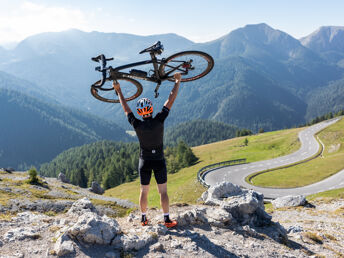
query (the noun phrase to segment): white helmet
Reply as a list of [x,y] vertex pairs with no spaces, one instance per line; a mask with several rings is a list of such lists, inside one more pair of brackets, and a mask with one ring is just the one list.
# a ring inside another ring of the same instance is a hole
[[153,106],[151,101],[147,98],[141,98],[137,103],[137,107],[136,105],[137,112],[140,116],[145,117],[146,117],[152,114],[153,112]]

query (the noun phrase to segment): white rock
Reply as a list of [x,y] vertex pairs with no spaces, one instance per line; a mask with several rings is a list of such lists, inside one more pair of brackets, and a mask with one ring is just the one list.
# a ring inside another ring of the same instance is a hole
[[37,233],[37,231],[31,228],[16,228],[8,231],[4,234],[4,241],[9,242],[17,241],[21,241],[28,238],[35,239],[36,239],[40,236]]
[[146,227],[144,227],[144,232],[148,233],[151,232],[157,233],[159,235],[164,235],[166,234],[168,229],[167,228],[167,227],[161,224],[158,224],[158,225]]
[[54,249],[57,255],[57,256],[61,256],[72,253],[75,251],[74,245],[73,243],[67,234],[63,234],[62,236],[58,238],[55,244]]
[[206,215],[210,224],[219,227],[225,227],[233,222],[233,218],[231,214],[231,213],[222,208],[210,208],[206,210]]
[[305,196],[301,195],[297,195],[299,196],[286,196],[278,198],[277,198],[271,202],[273,204],[274,208],[289,207],[301,206],[305,205],[306,201],[306,200]]
[[155,252],[160,252],[164,250],[163,244],[159,242],[156,243],[151,246],[150,247],[150,251]]
[[173,250],[174,249],[182,248],[182,243],[181,243],[177,240],[173,239],[170,244],[170,246]]
[[70,214],[78,215],[78,216],[82,215],[86,212],[96,212],[96,210],[94,206],[89,199],[85,197],[86,198],[79,199],[78,201],[74,202],[72,206],[67,213]]
[[202,194],[202,198],[205,203],[209,205],[212,205],[217,204],[216,200],[221,200],[228,197],[241,194],[242,193],[242,189],[237,185],[233,184],[229,182],[221,182],[209,188],[206,192]]
[[208,209],[204,208],[198,208],[188,211],[186,211],[178,215],[177,219],[178,223],[179,226],[183,226],[197,224],[202,224],[207,223],[207,219],[205,216],[206,210]]
[[121,236],[120,240],[121,240],[123,250],[125,251],[134,250],[138,250],[142,248],[148,244],[154,241],[154,239],[152,235],[146,233],[141,236],[135,235],[130,234]]
[[127,221],[129,222],[133,222],[136,218],[136,216],[132,213],[131,212],[128,216]]
[[295,225],[297,226],[290,226],[287,230],[288,233],[298,233],[303,231],[303,227],[299,225]]
[[87,212],[79,217],[78,221],[67,231],[70,236],[82,241],[85,243],[98,244],[110,244],[112,239],[116,236],[116,234],[120,232],[119,224],[115,220],[110,218],[105,215],[104,216],[100,216],[97,214],[91,212]]

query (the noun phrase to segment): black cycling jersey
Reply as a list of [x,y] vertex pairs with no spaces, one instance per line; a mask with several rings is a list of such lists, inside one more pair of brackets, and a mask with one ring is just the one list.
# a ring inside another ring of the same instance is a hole
[[153,118],[145,118],[143,121],[136,118],[132,112],[128,114],[128,120],[135,130],[139,140],[140,144],[140,158],[147,160],[160,160],[164,158],[163,149],[164,122],[169,113],[169,109],[164,106],[161,111]]

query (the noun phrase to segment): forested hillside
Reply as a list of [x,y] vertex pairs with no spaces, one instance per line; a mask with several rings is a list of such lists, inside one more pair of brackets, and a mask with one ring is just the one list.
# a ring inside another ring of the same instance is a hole
[[165,133],[164,140],[165,144],[172,146],[177,144],[178,142],[183,141],[190,146],[196,146],[200,145],[232,138],[236,136],[237,127],[226,124],[221,122],[205,120],[193,120],[195,121],[185,122],[172,127],[167,128]]
[[71,147],[80,145],[105,139],[121,141],[127,141],[133,139],[125,133],[125,131],[112,122],[109,122],[91,115],[55,104],[49,104],[19,92],[0,88],[0,119],[1,123],[0,130],[0,166],[5,167],[9,166],[19,169],[23,169],[33,165],[37,165],[50,160],[63,151]]
[[[101,142],[93,143],[73,148],[63,152],[50,162],[42,165],[40,169],[40,174],[46,176],[53,177],[57,177],[60,172],[64,173],[71,183],[84,187],[89,186],[93,180],[102,184],[105,189],[111,188],[126,182],[129,182],[138,177],[138,172],[139,147],[138,143],[122,143],[106,141]],[[167,148],[165,152],[167,167],[169,173],[175,173],[180,169],[193,164],[197,159],[193,154],[191,149],[185,143],[181,142],[175,147]]]

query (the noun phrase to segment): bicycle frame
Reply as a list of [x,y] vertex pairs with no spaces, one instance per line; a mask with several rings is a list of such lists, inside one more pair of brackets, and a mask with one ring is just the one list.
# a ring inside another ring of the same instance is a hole
[[[160,66],[165,63],[165,59],[157,59],[155,55],[156,54],[150,53],[151,57],[151,60],[142,61],[129,64],[120,66],[115,68],[109,67],[109,71],[110,75],[109,80],[116,80],[116,78],[121,78],[140,79],[148,81],[157,83],[157,85],[154,91],[155,93],[155,97],[158,97],[159,94],[158,91],[162,81],[166,80],[173,77],[174,76],[168,76],[176,70],[180,70],[179,67],[181,66],[174,67],[168,73],[163,76],[161,76],[160,71]],[[120,70],[122,70],[143,65],[147,65],[145,64],[153,64],[154,71],[154,75],[152,76],[141,76],[128,73],[124,72],[120,72]],[[182,71],[181,75],[182,74],[187,74],[187,69],[186,71]],[[182,60],[181,63],[185,63]],[[101,89],[102,84],[99,88]]]
[[[159,70],[160,65],[164,63],[164,59],[158,59],[154,57],[154,59],[150,60],[142,61],[129,64],[121,66],[114,68],[110,68],[110,75],[111,79],[115,79],[119,77],[126,78],[136,79],[140,79],[144,80],[158,83],[169,78],[169,76],[165,76],[161,77]],[[138,66],[145,65],[147,64],[153,64],[154,71],[154,75],[149,77],[150,76],[142,76],[130,74],[131,73],[120,72],[120,70],[122,70]]]

